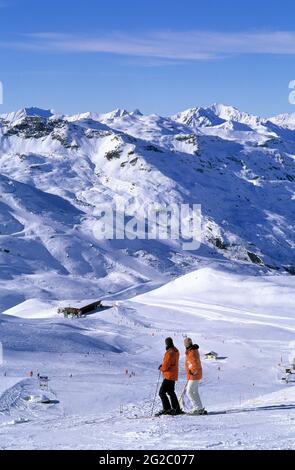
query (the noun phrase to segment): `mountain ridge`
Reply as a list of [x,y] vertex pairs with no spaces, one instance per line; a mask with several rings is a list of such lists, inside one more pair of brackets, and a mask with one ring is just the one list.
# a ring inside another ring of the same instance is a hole
[[[171,117],[163,117],[156,114],[146,115],[137,110],[130,112],[118,109],[109,113],[85,113],[69,116],[33,107],[0,116],[0,169],[2,189],[0,201],[0,290],[3,294],[5,308],[12,306],[15,300],[9,298],[10,285],[33,284],[37,297],[73,295],[73,286],[85,285],[85,279],[98,292],[116,291],[135,284],[171,278],[212,262],[226,263],[229,269],[249,269],[256,272],[285,274],[295,272],[294,237],[295,201],[295,132],[273,120],[265,120],[225,105],[215,104],[207,108],[195,108]],[[202,204],[203,230],[200,249],[195,252],[183,251],[182,240],[96,240],[94,230],[98,217],[96,209],[105,204],[118,204],[126,208],[129,216],[140,213],[143,218],[152,204],[164,207],[174,204]],[[50,278],[51,289],[43,289],[35,277]],[[59,289],[60,275],[68,289],[66,294]],[[56,208],[52,209],[51,196],[55,197]],[[18,286],[20,298],[25,299]]]

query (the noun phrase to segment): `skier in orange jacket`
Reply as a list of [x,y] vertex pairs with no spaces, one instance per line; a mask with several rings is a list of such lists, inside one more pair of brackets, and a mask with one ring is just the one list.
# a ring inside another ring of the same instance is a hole
[[175,391],[175,383],[178,379],[179,350],[174,346],[172,338],[168,337],[165,341],[166,348],[166,352],[164,356],[163,361],[159,368],[163,375],[163,382],[160,388],[159,395],[161,399],[163,408],[157,415],[158,416],[165,414],[170,414],[174,415],[178,414],[182,414],[177,397]]
[[200,397],[198,389],[198,385],[203,376],[202,371],[202,367],[200,359],[199,351],[199,347],[197,344],[193,344],[191,338],[185,338],[184,343],[186,349],[185,356],[185,366],[187,378],[187,395],[192,404],[193,410],[188,414],[199,415],[207,414],[207,412],[203,406]]

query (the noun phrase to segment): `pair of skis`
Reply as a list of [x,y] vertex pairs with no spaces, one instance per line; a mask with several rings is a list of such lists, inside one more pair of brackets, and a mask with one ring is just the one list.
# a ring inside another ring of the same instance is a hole
[[[238,408],[223,410],[211,411],[206,414],[202,415],[194,415],[189,413],[185,413],[181,415],[162,415],[158,417],[166,416],[170,417],[181,416],[198,416],[196,417],[205,416],[210,416],[241,413],[264,411],[272,411],[291,410],[295,410],[295,403],[293,404],[269,405],[257,407]],[[136,416],[130,417],[126,416],[126,418],[131,419],[153,419],[157,416],[150,416],[146,415],[140,416],[134,415]]]

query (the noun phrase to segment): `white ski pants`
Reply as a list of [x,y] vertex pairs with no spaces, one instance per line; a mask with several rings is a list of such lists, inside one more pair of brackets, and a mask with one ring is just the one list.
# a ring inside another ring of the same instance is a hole
[[199,386],[199,381],[197,380],[190,380],[188,381],[187,390],[187,395],[193,407],[193,410],[199,410],[203,408],[203,406],[200,397],[198,388]]

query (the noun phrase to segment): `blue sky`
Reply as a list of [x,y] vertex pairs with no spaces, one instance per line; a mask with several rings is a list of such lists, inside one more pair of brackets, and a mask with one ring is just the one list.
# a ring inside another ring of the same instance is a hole
[[132,110],[137,108],[146,113],[155,112],[168,115],[190,107],[208,105],[214,102],[221,102],[239,107],[243,110],[264,116],[285,112],[295,112],[295,107],[288,103],[288,83],[295,78],[295,29],[294,22],[295,6],[294,1],[248,0],[244,3],[231,0],[209,0],[205,2],[196,0],[119,0],[52,0],[48,1],[26,0],[0,0],[0,79],[4,87],[4,102],[0,107],[0,113],[28,106],[38,106],[68,113],[80,112],[88,110],[106,112],[118,107]]

